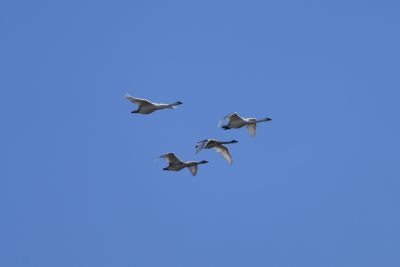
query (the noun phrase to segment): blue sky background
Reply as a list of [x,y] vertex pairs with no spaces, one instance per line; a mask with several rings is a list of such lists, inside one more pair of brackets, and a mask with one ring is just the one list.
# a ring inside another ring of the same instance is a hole
[[[0,233],[0,265],[9,267],[136,266],[278,266],[352,266],[400,266],[399,122],[400,22],[399,1],[4,1],[0,3],[1,51],[1,126]],[[235,110],[245,117],[272,117],[272,122],[260,125],[257,137],[252,140],[244,130],[223,131],[215,126],[221,117]],[[129,113],[136,107],[124,99],[125,92],[158,102],[183,101],[179,109],[162,111],[147,117]],[[176,173],[161,171],[167,164],[156,157],[171,150],[184,160],[209,160],[211,164],[200,166],[198,177],[192,177],[187,170]],[[237,139],[241,142],[230,146],[235,163],[231,167],[214,151],[193,152],[196,141],[210,137],[225,140]]]

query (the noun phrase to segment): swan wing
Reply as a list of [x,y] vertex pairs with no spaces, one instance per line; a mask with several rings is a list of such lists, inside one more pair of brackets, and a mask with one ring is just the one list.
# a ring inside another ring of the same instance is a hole
[[229,122],[229,123],[236,122],[245,121],[244,119],[237,114],[237,112],[233,112],[233,113],[227,115],[222,118],[218,125],[218,127],[221,127],[226,120],[230,121]]
[[216,146],[215,147],[216,151],[222,156],[223,156],[226,161],[230,164],[234,163],[233,162],[232,158],[227,147],[226,147],[222,145],[218,145]]
[[231,122],[234,122],[243,121],[245,120],[241,117],[235,112],[231,114],[226,118]]
[[168,163],[174,165],[178,164],[182,164],[183,162],[178,158],[177,157],[174,153],[170,153],[160,156],[160,158],[164,158]]
[[196,176],[198,170],[198,166],[196,165],[192,165],[194,166],[191,166],[188,168],[192,175],[195,176]]
[[254,124],[250,124],[246,126],[249,134],[252,138],[253,137],[256,135],[256,130],[257,126],[255,122]]
[[196,147],[196,154],[200,152],[205,147],[209,141],[209,139],[205,139],[205,140],[200,141],[196,144],[195,149]]
[[153,103],[145,99],[136,98],[131,96],[127,93],[125,96],[128,100],[137,105],[141,107],[148,105],[154,105]]

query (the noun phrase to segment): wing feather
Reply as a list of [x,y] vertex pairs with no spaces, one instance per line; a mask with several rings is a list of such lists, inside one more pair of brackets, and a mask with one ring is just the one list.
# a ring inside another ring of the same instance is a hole
[[234,163],[233,162],[232,158],[229,152],[228,148],[222,145],[216,145],[215,148],[218,153],[222,156],[223,156],[226,161],[230,164]]

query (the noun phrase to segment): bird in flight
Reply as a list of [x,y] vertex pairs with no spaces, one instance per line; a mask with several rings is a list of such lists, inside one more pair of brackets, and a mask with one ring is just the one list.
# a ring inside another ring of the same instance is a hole
[[[223,129],[225,130],[242,128],[242,127],[246,126],[250,135],[250,136],[254,137],[256,135],[257,123],[271,121],[271,119],[269,118],[259,119],[259,120],[255,118],[243,118],[240,116],[235,112],[226,116],[220,121],[219,126]],[[223,124],[227,119],[227,124],[223,125]]]
[[223,156],[226,161],[230,164],[234,163],[227,147],[223,145],[236,143],[239,141],[234,140],[225,142],[214,140],[216,139],[204,139],[206,140],[199,141],[195,147],[196,149],[196,154],[200,152],[203,149],[208,149],[215,148],[218,153],[222,156]]
[[125,97],[130,101],[135,104],[138,105],[138,109],[130,112],[132,113],[147,114],[153,113],[155,111],[163,109],[173,109],[182,104],[182,102],[178,101],[172,104],[166,104],[150,102],[149,100],[137,98],[133,97],[127,93],[126,93]]
[[177,157],[174,153],[167,153],[167,154],[160,156],[160,158],[164,158],[168,163],[169,164],[167,167],[163,168],[163,170],[170,171],[179,171],[185,168],[188,168],[192,175],[196,176],[198,169],[198,165],[207,163],[209,162],[204,160],[199,162],[193,161],[188,161],[184,162],[178,158]]

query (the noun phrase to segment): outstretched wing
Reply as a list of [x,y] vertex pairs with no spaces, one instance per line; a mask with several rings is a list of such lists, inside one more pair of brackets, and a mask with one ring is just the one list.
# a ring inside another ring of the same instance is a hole
[[234,112],[232,113],[227,115],[223,117],[223,119],[219,122],[218,127],[221,127],[223,123],[227,120],[230,122],[228,123],[237,122],[243,121],[245,120],[236,113],[238,112]]
[[209,141],[209,139],[205,139],[205,140],[200,141],[196,144],[195,149],[196,147],[196,154],[200,152],[205,147]]
[[253,137],[256,135],[256,130],[257,126],[255,122],[254,124],[251,124],[246,126],[249,134],[252,138]]
[[198,166],[196,165],[192,165],[194,166],[191,166],[188,168],[192,175],[195,176],[196,176],[198,168]]
[[160,158],[164,158],[168,163],[173,165],[178,164],[184,163],[178,158],[177,158],[175,154],[173,153],[170,153],[160,156]]
[[228,149],[226,149],[228,148],[222,145],[218,145],[216,146],[215,147],[216,151],[221,155],[223,156],[226,161],[230,164],[232,164],[233,161]]
[[149,101],[145,99],[136,98],[131,96],[127,93],[126,93],[125,97],[130,101],[135,104],[141,107],[148,105],[152,105],[154,104]]
[[224,119],[228,119],[231,122],[243,121],[245,120],[241,117],[235,112],[231,114],[225,117],[227,118]]

